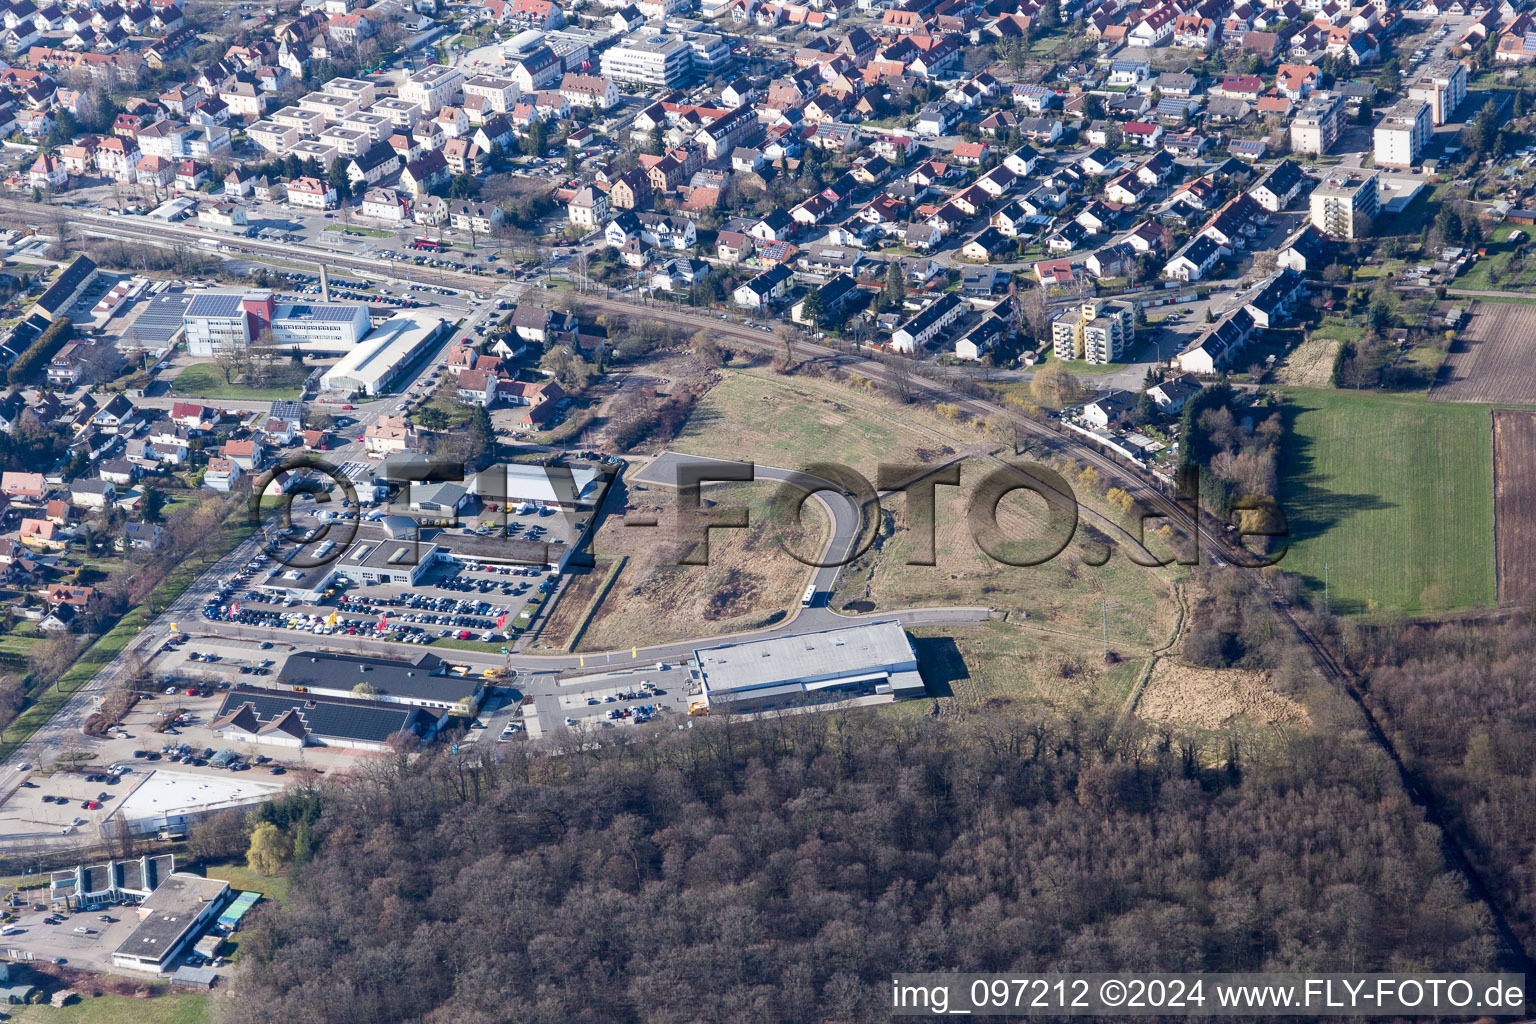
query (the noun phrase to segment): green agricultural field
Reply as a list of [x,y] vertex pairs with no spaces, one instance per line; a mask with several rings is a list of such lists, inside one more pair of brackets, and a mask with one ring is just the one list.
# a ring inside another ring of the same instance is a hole
[[1289,523],[1291,546],[1280,567],[1303,575],[1308,589],[1321,596],[1327,564],[1331,608],[1340,613],[1416,612],[1489,605],[1495,601],[1491,424],[1486,406],[1428,402],[1423,397],[1294,388],[1284,391],[1287,429],[1280,499]]

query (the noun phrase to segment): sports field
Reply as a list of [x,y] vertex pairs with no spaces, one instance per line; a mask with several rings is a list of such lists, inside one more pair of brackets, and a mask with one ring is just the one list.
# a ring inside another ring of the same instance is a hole
[[1495,603],[1491,418],[1487,407],[1428,401],[1422,397],[1294,388],[1285,390],[1287,429],[1281,499],[1291,532],[1291,546],[1280,567],[1304,575],[1308,589],[1321,596],[1327,564],[1330,606],[1338,613],[1427,612]]

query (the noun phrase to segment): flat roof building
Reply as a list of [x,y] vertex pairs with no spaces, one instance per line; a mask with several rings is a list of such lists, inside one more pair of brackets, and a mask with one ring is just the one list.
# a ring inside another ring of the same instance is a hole
[[229,887],[228,882],[189,874],[173,873],[137,908],[140,923],[112,955],[113,966],[157,974],[168,972],[182,950],[210,923],[224,903]]
[[1378,174],[1365,172],[1337,170],[1310,194],[1310,219],[1313,224],[1332,238],[1351,240],[1362,237],[1369,231],[1371,221],[1379,211]]
[[312,355],[340,355],[352,352],[369,329],[368,307],[360,303],[278,303],[271,291],[261,289],[245,291],[207,291],[194,296],[183,314],[189,355],[208,359],[230,349],[243,347],[269,336],[272,344],[287,347],[297,346]]
[[1433,132],[1430,107],[1425,102],[1411,99],[1401,101],[1385,112],[1374,131],[1374,162],[1377,167],[1405,169],[1415,164]]
[[356,696],[355,687],[365,682],[370,689],[369,701],[398,704],[463,713],[473,713],[483,696],[483,680],[478,674],[468,673],[433,654],[423,652],[411,661],[313,651],[300,651],[289,657],[276,678],[276,686],[316,696],[351,698]]
[[601,75],[617,82],[646,86],[674,88],[684,84],[693,74],[693,50],[685,40],[658,35],[639,40],[622,40],[602,52],[600,60]]
[[349,578],[366,584],[393,583],[415,586],[424,572],[438,560],[439,547],[432,542],[411,537],[393,538],[385,531],[360,529],[334,565],[337,570]]
[[1459,61],[1447,60],[1430,64],[1410,86],[1408,95],[1410,100],[1425,102],[1429,107],[1433,126],[1440,126],[1451,122],[1458,109],[1467,96],[1468,74],[1466,66]]
[[190,824],[221,811],[252,806],[272,798],[284,788],[280,782],[257,779],[251,775],[212,776],[157,768],[136,784],[101,825],[102,837],[155,835],[161,831],[184,832]]
[[523,464],[501,464],[486,468],[475,476],[470,489],[479,498],[500,503],[529,503],[534,505],[574,509],[592,507],[604,496],[608,475],[588,466],[558,467]]
[[912,645],[900,623],[892,620],[838,627],[823,631],[695,649],[691,671],[711,712],[751,712],[808,705],[871,695],[889,695],[892,699],[921,696],[926,693]]
[[1319,155],[1327,153],[1341,133],[1344,121],[1345,103],[1341,95],[1318,91],[1310,94],[1301,109],[1293,116],[1290,127],[1291,147],[1294,152]]

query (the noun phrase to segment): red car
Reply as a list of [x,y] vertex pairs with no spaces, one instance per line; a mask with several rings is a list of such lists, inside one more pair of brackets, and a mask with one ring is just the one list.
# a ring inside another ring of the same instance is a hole
[[469,640],[472,634],[469,630],[461,630],[457,635],[458,640]]
[[344,411],[350,411],[354,409],[354,406],[350,404],[346,404],[341,407]]

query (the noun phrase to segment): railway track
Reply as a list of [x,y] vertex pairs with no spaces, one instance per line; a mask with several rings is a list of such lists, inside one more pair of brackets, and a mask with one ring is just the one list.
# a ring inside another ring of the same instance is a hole
[[[1204,513],[1191,513],[1136,469],[1046,425],[940,381],[913,374],[898,382],[888,364],[800,339],[793,344],[798,353],[818,362],[855,372],[890,388],[908,387],[913,394],[946,401],[975,416],[1013,423],[1048,451],[1060,453],[1091,466],[1194,541],[1197,552],[1230,561],[1244,556],[1227,543],[1222,524]],[[1408,796],[1441,834],[1449,858],[1484,905],[1518,970],[1536,975],[1536,965],[1514,933],[1468,853],[1378,721],[1360,689],[1358,677],[1295,617],[1289,605],[1266,579],[1260,584],[1279,620],[1288,627],[1309,652],[1317,668],[1356,705],[1365,721],[1368,734],[1387,753]],[[391,278],[389,265],[312,246],[287,246],[236,237],[226,237],[176,225],[158,225],[148,230],[137,222],[75,211],[76,217],[101,235],[160,246],[215,238],[230,250],[285,260],[305,259],[355,271],[371,278]],[[757,350],[778,353],[781,344],[753,328],[703,315],[582,293],[578,300],[594,309],[634,316],[646,316],[703,329]],[[474,291],[494,291],[502,283],[453,270],[412,275],[411,279]],[[14,205],[54,214],[57,208],[20,201]]]

